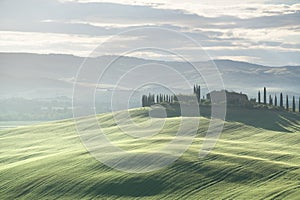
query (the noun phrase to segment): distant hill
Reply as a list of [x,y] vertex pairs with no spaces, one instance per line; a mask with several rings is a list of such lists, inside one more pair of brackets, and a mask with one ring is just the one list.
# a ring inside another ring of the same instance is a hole
[[[80,66],[85,58],[70,55],[48,54],[50,55],[22,53],[0,53],[0,85],[1,93],[0,97],[8,97],[47,98],[51,98],[57,96],[64,96],[71,97],[72,93],[73,81]],[[263,66],[244,62],[240,62],[228,60],[214,60],[215,64],[218,66],[227,90],[241,91],[252,96],[256,96],[257,90],[265,86],[274,93],[281,91],[293,95],[300,95],[299,87],[300,83],[300,66],[291,66],[275,67]],[[190,81],[197,83],[204,82],[198,76],[189,71],[187,67],[190,64],[179,62],[170,62],[147,60],[131,57],[122,57],[121,61],[114,63],[114,69],[112,69],[110,76],[103,80],[107,88],[112,88],[120,75],[136,66],[151,63],[155,63],[167,65],[186,75]],[[96,58],[92,58],[88,64],[91,69],[90,73],[94,73],[93,69],[105,66],[111,60],[112,56],[103,56]],[[177,93],[190,91],[190,88],[180,88],[176,86],[181,84],[171,79],[170,82],[174,82],[174,89]],[[198,62],[194,63],[202,67],[201,70],[210,70],[211,62]],[[127,85],[134,85],[134,80]]]

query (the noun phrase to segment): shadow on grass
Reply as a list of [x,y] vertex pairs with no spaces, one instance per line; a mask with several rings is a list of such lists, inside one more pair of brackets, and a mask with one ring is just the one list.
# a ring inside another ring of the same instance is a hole
[[285,132],[293,132],[289,130],[286,128],[293,126],[294,123],[298,124],[300,120],[300,116],[299,114],[283,111],[281,111],[262,109],[240,108],[236,107],[231,107],[227,108],[226,121],[238,122],[251,126],[258,128],[262,128],[267,130]]
[[[299,131],[300,129],[300,113],[296,113],[279,110],[275,110],[264,108],[253,108],[228,106],[226,113],[226,121],[231,122],[238,122],[247,125],[268,130],[284,132],[292,132],[291,129]],[[180,106],[176,105],[166,105],[167,113],[168,117],[174,117],[181,116]],[[207,118],[211,118],[211,107],[208,105],[200,105],[200,115]],[[193,106],[188,106],[184,109],[188,111],[184,116],[199,116],[199,113],[196,113]]]
[[151,196],[156,195],[162,192],[165,188],[163,182],[158,179],[153,178],[149,177],[145,179],[145,178],[134,177],[132,178],[123,180],[115,180],[118,182],[114,182],[102,183],[99,185],[95,185],[92,189],[91,187],[90,193],[93,193],[97,195],[110,195],[121,196],[134,197]]

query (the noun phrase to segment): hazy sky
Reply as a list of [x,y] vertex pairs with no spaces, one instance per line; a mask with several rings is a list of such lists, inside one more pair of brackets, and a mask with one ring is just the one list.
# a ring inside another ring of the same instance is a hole
[[[87,56],[96,47],[111,36],[133,28],[158,27],[174,30],[185,34],[199,42],[212,59],[226,59],[239,60],[268,65],[300,65],[300,1],[292,0],[275,1],[267,0],[250,0],[246,1],[236,0],[158,0],[143,1],[135,0],[20,0],[0,0],[0,52],[60,53]],[[152,37],[161,42],[162,47],[171,49],[180,48],[183,54],[189,55],[191,59],[197,60],[197,56],[190,47],[179,43],[167,34],[157,32]],[[122,47],[126,46],[143,44],[144,37],[138,37],[128,34],[116,41],[117,46],[112,47],[122,52]],[[165,59],[161,55],[150,52],[144,52],[143,57],[158,59]]]

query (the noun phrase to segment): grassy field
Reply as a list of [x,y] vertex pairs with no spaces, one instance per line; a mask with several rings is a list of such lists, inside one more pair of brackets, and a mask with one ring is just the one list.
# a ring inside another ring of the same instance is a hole
[[[170,166],[157,171],[139,174],[129,174],[109,168],[93,158],[86,150],[82,144],[76,132],[73,119],[4,130],[0,130],[0,199],[94,199],[199,199],[300,199],[300,114],[273,112],[265,114],[245,111],[237,116],[232,112],[216,147],[208,156],[200,160],[198,156],[209,120],[204,117],[199,117],[200,125],[196,139],[185,154]],[[130,151],[148,151],[153,148],[159,148],[172,139],[177,130],[180,117],[167,118],[163,129],[153,138],[137,142],[135,138],[124,137],[112,118],[111,114],[104,114],[98,116],[100,122],[106,131],[108,137],[114,141],[119,146]],[[142,126],[148,123],[147,108],[131,110],[134,122]],[[162,119],[154,119],[158,122]],[[137,129],[131,129],[132,133]]]
[[40,123],[43,121],[0,121],[0,130],[3,129],[13,128],[23,126],[31,125]]

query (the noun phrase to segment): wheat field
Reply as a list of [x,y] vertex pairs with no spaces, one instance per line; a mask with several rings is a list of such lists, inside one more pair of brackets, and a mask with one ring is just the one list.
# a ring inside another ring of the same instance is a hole
[[[197,135],[192,144],[184,154],[171,165],[156,171],[144,173],[127,173],[113,169],[99,162],[88,153],[77,134],[73,119],[1,130],[0,131],[0,199],[300,199],[300,114],[271,114],[275,119],[269,119],[264,123],[276,123],[277,126],[267,125],[261,122],[256,126],[234,120],[227,120],[223,132],[214,149],[207,157],[200,159],[198,157],[209,121],[206,117],[198,117],[200,124]],[[130,151],[146,152],[156,148],[160,148],[174,137],[180,121],[180,117],[173,117],[165,119],[156,118],[155,121],[165,120],[163,128],[159,133],[151,138],[139,141],[123,134],[116,124],[111,114],[102,114],[97,117],[108,138],[121,148]],[[141,126],[148,123],[148,109],[138,108],[130,111],[133,121]],[[253,121],[254,115],[248,119],[243,115],[245,121]],[[129,127],[128,131],[137,132],[140,130]],[[267,127],[281,127],[276,130]]]

